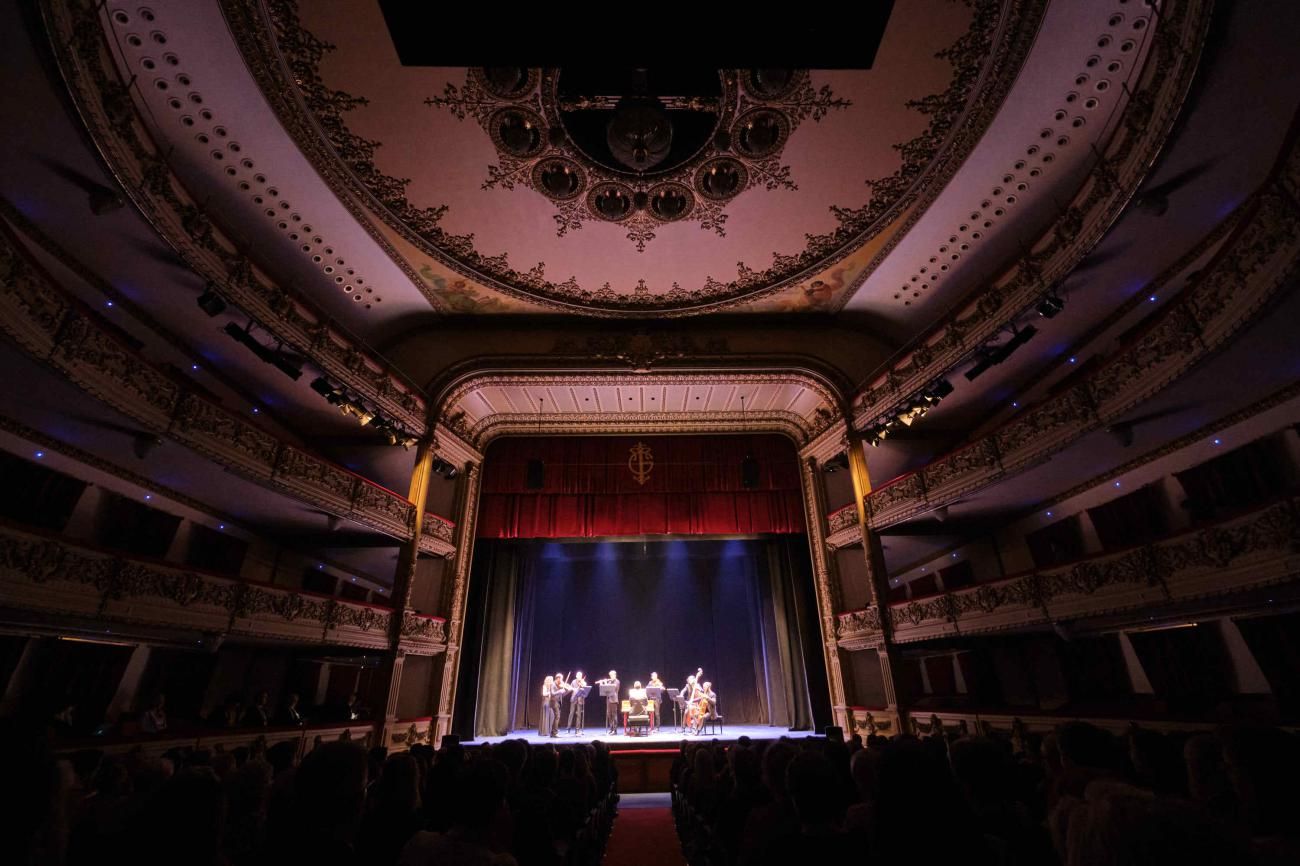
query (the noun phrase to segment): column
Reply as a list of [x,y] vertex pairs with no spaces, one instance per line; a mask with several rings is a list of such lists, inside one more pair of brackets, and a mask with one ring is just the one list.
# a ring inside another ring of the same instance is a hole
[[819,474],[816,460],[810,457],[800,461],[808,538],[814,575],[820,627],[834,722],[847,733],[852,730],[851,698],[842,669],[840,649],[837,636],[837,615],[840,610],[840,588],[833,558],[829,556],[825,540],[826,514],[824,491]]
[[405,655],[400,646],[402,627],[407,615],[412,585],[415,576],[434,454],[434,443],[431,434],[418,444],[408,497],[414,504],[412,537],[403,543],[398,558],[391,595],[392,611],[390,626],[390,648],[386,659],[387,689],[379,745],[388,746],[395,731],[396,713]]
[[879,537],[870,529],[866,506],[866,498],[872,489],[861,435],[850,427],[848,435],[849,464],[853,484],[872,605],[878,612],[880,639],[877,649],[888,704],[886,710],[893,718],[894,732],[904,731],[907,723],[906,697],[898,694],[892,672],[898,663],[897,652],[892,639],[892,625],[888,613],[888,575]]
[[453,708],[455,703],[460,647],[462,636],[470,568],[473,557],[478,501],[481,478],[481,463],[469,462],[463,475],[464,481],[457,513],[457,541],[450,582],[443,578],[445,604],[441,611],[447,621],[447,644],[441,681],[438,710],[433,730],[435,748],[439,746],[444,735],[450,732]]
[[152,696],[148,695],[143,696],[139,695],[139,687],[149,659],[150,647],[146,645],[136,645],[121,678],[116,692],[106,711],[107,720],[114,723],[120,722],[122,715],[139,706],[141,696],[146,701],[152,700]]

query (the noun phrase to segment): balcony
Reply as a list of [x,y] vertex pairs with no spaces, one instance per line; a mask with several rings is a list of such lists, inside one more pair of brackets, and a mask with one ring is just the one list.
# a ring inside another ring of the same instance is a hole
[[[1287,581],[1300,571],[1300,497],[1291,497],[1216,524],[1175,534],[1145,546],[1101,554],[1071,563],[1016,575],[961,590],[889,605],[884,611],[892,624],[894,642],[902,643],[1005,630],[1231,593]],[[880,613],[875,607],[838,615],[837,638],[843,649],[856,650],[876,646],[880,641]]]
[[[379,650],[391,648],[392,608],[224,576],[149,559],[124,557],[95,547],[73,543],[55,535],[0,524],[0,605],[36,612],[252,638],[355,647]],[[401,648],[410,653],[430,656],[446,649],[445,621],[405,610],[399,631]]]

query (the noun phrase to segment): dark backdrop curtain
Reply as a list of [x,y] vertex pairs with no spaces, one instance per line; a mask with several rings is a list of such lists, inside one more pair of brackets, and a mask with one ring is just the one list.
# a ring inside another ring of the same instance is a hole
[[[829,720],[829,705],[805,538],[784,539],[635,541],[586,543],[483,541],[476,546],[461,664],[461,697],[455,710],[456,730],[464,735],[489,736],[539,725],[541,682],[548,673],[583,670],[592,681],[617,668],[625,689],[656,670],[668,687],[678,687],[700,665],[719,694],[719,710],[731,724],[768,724],[805,729]],[[604,712],[594,692],[588,707],[588,724],[600,726]]]
[[[578,538],[678,534],[742,535],[804,533],[804,517],[798,463],[792,444],[781,436],[699,436],[695,437],[573,437],[507,438],[493,443],[485,460],[477,531],[480,538]],[[640,445],[648,447],[653,466],[638,464],[646,473],[638,477],[630,463],[633,448]],[[749,478],[744,471],[746,458],[751,459]],[[529,465],[536,467],[530,488]]]

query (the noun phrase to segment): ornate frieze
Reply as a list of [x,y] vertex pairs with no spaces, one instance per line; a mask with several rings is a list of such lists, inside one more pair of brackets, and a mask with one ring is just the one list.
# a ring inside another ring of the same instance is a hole
[[[1114,421],[1202,361],[1253,322],[1269,300],[1288,288],[1300,264],[1300,207],[1292,199],[1278,194],[1275,180],[1257,194],[1258,206],[1253,206],[1210,263],[1154,315],[1150,326],[1079,384],[1019,413],[1014,419],[967,448],[872,492],[865,498],[872,527],[895,523],[922,511],[945,504],[1004,475],[1035,465],[1096,429]],[[942,478],[942,488],[930,480]],[[1001,471],[992,471],[995,462]]]
[[[175,380],[119,341],[89,313],[80,311],[64,289],[24,258],[9,235],[0,233],[0,268],[12,278],[0,283],[0,329],[38,359],[57,367],[72,383],[145,426],[205,455],[235,473],[294,495],[339,516],[343,516],[399,538],[412,537],[412,502],[282,441]],[[50,315],[50,298],[62,299],[65,312],[57,317]],[[445,556],[447,545],[445,534],[428,542]]]
[[[348,129],[348,114],[366,101],[326,84],[320,63],[332,46],[303,29],[294,0],[276,0],[264,6],[251,0],[224,0],[223,9],[255,78],[299,146],[345,202],[362,201],[370,206],[351,205],[363,221],[373,210],[409,243],[480,285],[553,309],[579,309],[599,315],[692,314],[744,303],[794,284],[837,264],[887,228],[925,209],[988,127],[1026,56],[1046,4],[1039,0],[973,0],[969,31],[937,55],[952,65],[952,77],[944,91],[907,103],[928,121],[919,135],[896,146],[901,163],[890,175],[867,179],[868,201],[859,207],[831,207],[836,227],[825,234],[809,235],[804,248],[794,254],[773,253],[771,266],[760,271],[738,262],[734,278],[706,276],[699,285],[637,286],[631,292],[546,278],[544,262],[522,270],[511,267],[507,255],[477,251],[473,235],[453,235],[441,224],[448,206],[412,203],[407,181],[385,174],[374,159],[379,144]],[[754,151],[756,130],[767,130],[778,145],[790,131],[775,111],[750,99],[723,156],[709,156],[681,177],[640,192],[624,181],[598,178],[566,152],[557,156],[546,108],[539,97],[545,72],[518,69],[517,85],[493,92],[490,74],[481,74],[468,91],[459,88],[433,102],[482,122],[498,149],[510,154],[488,178],[488,185],[532,187],[556,202],[556,230],[571,233],[587,218],[630,223],[637,214],[654,214],[628,234],[634,242],[645,243],[656,224],[701,217],[700,225],[714,231],[722,227],[721,203],[755,182],[775,188],[790,182],[774,152]],[[793,88],[799,94],[783,116],[812,115],[829,106],[830,95]],[[746,148],[759,159],[736,159]]]
[[827,524],[827,535],[832,536],[840,532],[858,526],[858,513],[855,503],[849,504],[829,513],[826,518]]
[[219,633],[238,633],[278,639],[383,648],[388,645],[387,630],[391,612],[383,608],[261,584],[255,584],[155,562],[130,559],[7,526],[0,526],[0,605]]
[[[1295,578],[1300,569],[1300,499],[1291,498],[1221,524],[1183,533],[1142,548],[1098,556],[1070,564],[921,599],[895,603],[888,608],[895,641],[909,642],[953,634],[998,630],[1141,607],[1151,603],[1223,594]],[[879,630],[879,616],[874,608],[839,615],[837,633],[842,645],[856,647],[870,641]]]
[[1196,69],[1213,5],[1199,0],[1164,3],[1146,66],[1132,93],[1118,130],[1079,193],[1062,211],[1054,227],[1030,247],[1030,254],[973,296],[962,308],[917,341],[926,348],[902,358],[858,397],[852,419],[858,428],[896,409],[896,404],[947,372],[968,352],[992,338],[1000,329],[1037,304],[1045,287],[1062,281],[1094,247],[1130,199],[1132,193],[1148,172],[1179,110]]
[[406,653],[426,655],[440,652],[447,646],[446,621],[441,617],[419,614],[409,609],[403,612],[399,642],[400,649]]
[[426,424],[424,402],[417,390],[341,332],[324,324],[329,320],[307,298],[275,282],[237,251],[243,246],[207,217],[204,206],[192,199],[177,178],[165,155],[159,152],[128,91],[118,77],[100,21],[100,6],[80,0],[55,0],[40,7],[51,37],[52,50],[80,116],[123,190],[184,263],[295,352],[309,357],[327,374],[420,435]]

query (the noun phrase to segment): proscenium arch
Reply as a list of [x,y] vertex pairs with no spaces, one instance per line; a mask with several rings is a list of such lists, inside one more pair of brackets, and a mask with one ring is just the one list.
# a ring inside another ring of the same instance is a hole
[[[838,723],[846,700],[833,629],[838,580],[823,550],[824,501],[819,494],[815,453],[834,447],[844,433],[847,405],[844,386],[833,376],[805,365],[784,367],[764,366],[703,369],[685,367],[631,372],[626,368],[551,369],[520,365],[464,366],[429,384],[435,420],[461,437],[467,445],[482,455],[492,440],[509,435],[699,435],[741,433],[777,433],[790,439],[799,455],[800,477],[828,688]],[[643,412],[551,412],[522,409],[482,416],[469,425],[455,421],[464,401],[483,387],[657,387],[686,385],[771,386],[805,390],[816,397],[803,413],[778,410]],[[449,591],[445,593],[448,649],[445,657],[437,716],[437,737],[450,733],[456,696],[460,646],[463,634],[477,521],[481,463],[471,463],[467,468],[458,516],[458,550]]]

